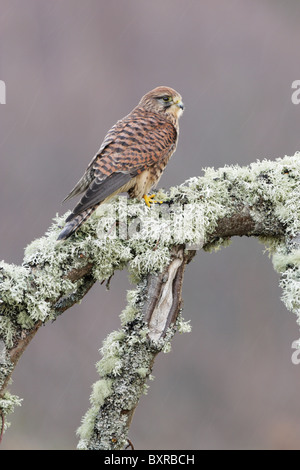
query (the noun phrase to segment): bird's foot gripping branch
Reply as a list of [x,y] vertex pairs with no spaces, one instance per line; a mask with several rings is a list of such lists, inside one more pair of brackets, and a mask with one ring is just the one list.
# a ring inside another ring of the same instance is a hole
[[129,427],[134,410],[150,376],[156,354],[162,350],[168,350],[172,336],[176,330],[189,329],[181,317],[181,290],[184,268],[195,254],[195,249],[214,250],[227,245],[232,237],[245,235],[259,238],[272,256],[275,269],[281,273],[282,298],[288,309],[300,315],[300,258],[299,254],[300,212],[299,190],[300,180],[300,154],[290,157],[253,163],[247,167],[229,166],[216,170],[208,168],[202,177],[196,177],[158,196],[164,203],[150,208],[134,200],[126,201],[119,197],[101,207],[101,212],[89,218],[72,237],[62,242],[56,242],[63,219],[58,217],[45,236],[31,243],[26,249],[23,266],[16,266],[0,262],[0,344],[2,344],[0,370],[0,417],[5,417],[19,401],[6,391],[12,372],[25,348],[44,323],[55,318],[84,297],[95,282],[108,280],[117,269],[128,268],[133,282],[137,284],[137,288],[128,294],[128,305],[121,317],[120,330],[111,334],[102,347],[103,357],[98,366],[100,378],[93,387],[90,409],[87,413],[79,430],[81,448],[118,449],[125,447]]
[[148,207],[153,203],[153,196],[146,195],[158,182],[169,160],[176,149],[179,131],[179,120],[184,108],[181,97],[173,88],[160,86],[144,95],[137,106],[126,116],[115,124],[107,134],[97,153],[88,166],[84,174],[65,200],[69,199],[76,195],[83,194],[80,200],[66,220],[66,225],[58,236],[59,240],[67,239],[91,216],[98,206],[108,201],[114,195],[127,191],[131,198],[144,199]]

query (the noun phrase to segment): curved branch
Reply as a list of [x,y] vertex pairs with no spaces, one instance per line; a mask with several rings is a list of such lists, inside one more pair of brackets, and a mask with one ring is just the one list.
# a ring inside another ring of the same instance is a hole
[[[103,360],[98,364],[102,379],[94,386],[92,406],[80,429],[81,446],[87,448],[121,448],[125,445],[128,428],[135,408],[151,371],[156,354],[167,347],[172,336],[181,323],[180,315],[182,282],[185,266],[195,254],[195,249],[212,249],[226,243],[232,236],[250,236],[261,237],[277,255],[287,245],[285,240],[293,240],[300,231],[300,222],[295,215],[299,213],[298,189],[300,181],[299,155],[275,160],[258,162],[245,168],[227,167],[218,170],[208,169],[203,177],[193,178],[182,185],[158,196],[164,200],[163,206],[149,210],[142,204],[119,197],[109,205],[101,206],[101,214],[88,220],[75,236],[63,243],[56,242],[63,218],[56,221],[44,238],[35,241],[26,249],[23,267],[0,263],[0,339],[5,345],[5,359],[0,365],[0,399],[4,398],[4,392],[19,357],[44,322],[53,319],[82,299],[97,280],[101,282],[110,278],[117,269],[128,267],[137,287],[123,317],[122,330],[108,341]],[[285,262],[288,251],[287,247],[280,259],[281,266],[288,266]]]

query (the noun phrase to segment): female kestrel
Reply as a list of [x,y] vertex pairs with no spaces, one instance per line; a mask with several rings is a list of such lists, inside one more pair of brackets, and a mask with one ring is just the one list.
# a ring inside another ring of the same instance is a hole
[[150,189],[157,184],[171,156],[175,152],[178,138],[179,127],[178,122],[184,108],[181,96],[172,88],[160,86],[144,95],[137,106],[129,114],[114,125],[107,134],[98,152],[88,166],[83,176],[65,200],[82,193],[84,194],[72,213],[67,217],[65,226],[57,240],[65,239],[72,235],[95,210],[99,205],[118,193],[127,192],[131,198],[144,199],[149,208],[154,196],[146,196]]

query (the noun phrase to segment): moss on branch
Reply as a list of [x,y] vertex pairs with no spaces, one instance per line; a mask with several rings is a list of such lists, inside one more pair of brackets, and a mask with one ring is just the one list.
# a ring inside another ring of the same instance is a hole
[[[133,282],[137,284],[137,289],[129,294],[127,307],[121,316],[122,325],[120,331],[112,334],[105,344],[103,351],[103,359],[98,366],[101,377],[94,387],[91,399],[92,406],[80,429],[82,447],[89,446],[87,442],[91,437],[95,438],[97,417],[113,396],[115,404],[117,393],[124,389],[131,390],[131,399],[139,395],[151,370],[153,358],[148,357],[149,348],[154,347],[146,333],[149,326],[142,315],[142,305],[139,300],[144,286],[151,275],[158,276],[171,266],[175,247],[183,247],[182,259],[186,257],[187,250],[202,249],[213,250],[227,245],[233,236],[256,236],[263,242],[273,257],[274,266],[281,274],[282,298],[288,308],[300,316],[300,285],[299,262],[300,205],[299,196],[300,174],[299,152],[293,156],[278,159],[258,161],[246,167],[228,166],[218,169],[206,168],[202,177],[193,177],[181,185],[159,193],[157,197],[165,203],[149,208],[135,200],[129,200],[121,196],[114,199],[111,203],[101,206],[95,215],[89,219],[73,237],[64,242],[56,241],[66,215],[56,218],[46,235],[32,242],[26,249],[23,266],[15,266],[2,261],[0,265],[0,339],[5,349],[0,367],[0,399],[5,400],[4,391],[19,357],[40,326],[48,320],[53,320],[65,310],[81,300],[95,282],[109,279],[115,271],[127,267]],[[138,358],[131,372],[125,366],[125,357],[130,358],[130,348],[134,348]],[[126,382],[134,374],[137,393]],[[125,442],[123,433],[117,438],[118,446]],[[162,349],[167,349],[168,341],[164,335]],[[174,283],[178,274],[174,271]],[[120,420],[125,421],[124,412]]]

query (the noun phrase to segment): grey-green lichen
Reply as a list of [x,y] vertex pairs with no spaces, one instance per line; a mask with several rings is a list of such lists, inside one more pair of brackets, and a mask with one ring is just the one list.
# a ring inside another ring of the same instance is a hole
[[[268,223],[268,213],[270,217],[270,224],[276,219],[285,226],[290,237],[297,234],[300,227],[300,208],[298,195],[295,189],[299,187],[300,177],[299,155],[276,160],[276,164],[267,160],[254,163],[249,167],[241,168],[237,166],[224,168],[219,170],[206,169],[204,178],[193,178],[178,188],[172,188],[166,199],[165,193],[161,195],[162,199],[174,202],[164,214],[159,206],[150,212],[143,206],[137,206],[130,202],[127,217],[138,220],[131,229],[129,244],[134,250],[135,255],[130,262],[130,268],[135,281],[142,279],[145,274],[156,270],[161,271],[169,260],[170,245],[180,243],[203,246],[221,218],[228,217],[236,211],[236,206],[242,203],[248,208],[256,223]],[[132,399],[129,403],[120,402],[120,409],[131,409],[142,390],[132,387],[132,378],[133,374],[142,378],[149,377],[150,373],[146,338],[148,330],[139,328],[138,332],[134,330],[125,333],[127,324],[133,324],[138,317],[141,292],[138,288],[128,292],[128,304],[121,316],[123,330],[112,333],[106,340],[102,349],[103,358],[97,365],[98,370],[104,381],[111,377],[114,381],[109,398],[114,400],[114,410],[118,409],[115,401],[120,399],[121,393],[116,395],[116,390],[123,388]],[[94,423],[89,410],[79,430],[80,439],[79,448],[112,448],[112,436],[109,422],[103,414],[92,413]],[[284,266],[292,262],[299,264],[299,253],[294,253],[292,258],[280,259],[279,247],[283,245],[282,240],[275,240],[271,237],[260,238],[272,253],[275,267]],[[289,270],[289,298],[294,302],[285,302],[288,308],[293,309],[298,301],[299,289],[298,279],[293,279]],[[114,418],[118,424],[114,429],[116,442],[122,435],[125,424],[124,419],[117,411]],[[176,328],[181,332],[190,331],[190,325],[179,316]],[[215,249],[228,244],[230,240],[225,238],[215,241],[209,247]],[[160,349],[169,352],[171,333],[166,335]],[[140,349],[132,351],[135,341]],[[105,221],[105,209],[102,208],[102,215]],[[142,352],[141,356],[135,355],[136,351]],[[147,385],[143,382],[144,393]],[[112,226],[110,218],[107,226]],[[285,286],[285,297],[288,290]],[[139,230],[135,229],[139,222]],[[127,364],[129,358],[130,371]],[[117,212],[117,205],[113,210]]]
[[[102,359],[95,365],[102,379],[94,386],[91,398],[91,407],[86,414],[78,431],[80,438],[78,449],[110,449],[114,448],[121,449],[125,447],[128,423],[125,415],[135,408],[141,395],[147,393],[148,387],[146,380],[152,378],[151,371],[154,355],[160,350],[167,352],[170,348],[170,340],[177,328],[182,332],[191,331],[188,322],[184,322],[181,315],[176,325],[171,326],[162,340],[153,347],[147,335],[149,330],[143,319],[142,310],[144,303],[143,293],[146,286],[141,282],[136,289],[128,292],[128,305],[121,314],[122,328],[108,335],[101,349]],[[105,401],[103,390],[105,390]]]
[[[128,316],[124,311],[122,317],[122,328],[108,335],[101,349],[102,358],[96,366],[101,379],[93,389],[91,397],[91,407],[86,414],[78,431],[80,438],[78,449],[87,449],[92,448],[111,449],[116,445],[119,449],[125,447],[127,441],[124,437],[127,420],[125,411],[130,412],[136,405],[145,388],[145,380],[150,373],[153,354],[147,338],[147,328],[142,319],[140,308],[142,304],[142,285],[135,290],[128,293],[129,304],[125,310],[135,312],[135,317],[132,313]],[[105,406],[104,408],[104,395],[103,390],[105,390]]]
[[181,314],[180,314],[177,319],[177,329],[180,334],[185,333],[191,332],[192,328],[191,324],[190,326],[190,321],[185,321]]
[[[300,226],[300,209],[298,193],[300,178],[300,154],[298,151],[294,156],[290,157],[279,158],[274,161],[266,160],[256,162],[246,167],[232,166],[226,166],[217,170],[210,168],[206,168],[204,178],[191,178],[182,189],[182,193],[187,195],[190,203],[194,200],[201,201],[205,224],[204,233],[209,234],[216,224],[219,218],[228,215],[236,210],[236,203],[243,202],[243,205],[248,205],[258,223],[263,219],[265,224],[268,213],[277,219],[283,224],[287,226],[290,234],[294,235],[298,233]],[[260,214],[256,211],[258,206],[263,209]],[[179,192],[174,188],[174,197]]]
[[111,386],[112,380],[108,378],[102,379],[93,384],[92,391],[90,398],[91,408],[89,408],[82,421],[82,425],[78,429],[78,433],[81,437],[81,444],[77,447],[84,448],[91,436],[92,431],[95,425],[95,421],[100,408],[104,403],[105,399],[112,393],[112,388]]
[[13,412],[16,406],[21,406],[22,400],[18,396],[10,394],[9,392],[5,392],[3,396],[0,399],[0,429],[2,429],[2,425],[4,424],[4,433],[10,425],[10,424],[7,420],[7,416]]
[[[241,203],[248,206],[257,222],[268,213],[285,225],[290,236],[297,234],[300,228],[300,213],[298,191],[300,178],[299,161],[299,152],[292,157],[286,157],[273,161],[265,160],[254,163],[247,167],[229,166],[219,169],[207,168],[203,177],[194,177],[178,187],[171,188],[168,194],[160,192],[158,198],[165,201],[164,205],[157,204],[150,209],[142,203],[120,197],[107,204],[100,207],[98,215],[90,218],[72,239],[62,243],[57,243],[56,239],[66,216],[57,219],[45,236],[34,241],[25,250],[24,266],[19,267],[0,262],[0,279],[1,301],[16,308],[17,322],[28,329],[37,320],[45,321],[53,316],[52,301],[62,293],[73,292],[79,286],[64,276],[71,269],[81,268],[87,261],[93,263],[93,274],[100,282],[112,275],[115,269],[121,269],[128,266],[134,280],[139,281],[145,274],[156,271],[160,272],[169,260],[171,246],[175,244],[184,244],[202,247],[222,217],[229,216],[237,210],[237,205]],[[261,212],[257,211],[257,206],[263,207]],[[225,240],[218,240],[221,245]],[[32,282],[32,289],[28,288]]]
[[[149,272],[160,272],[170,259],[170,246],[177,244],[184,244],[201,248],[206,242],[222,217],[230,217],[241,203],[249,209],[258,225],[269,212],[270,220],[276,218],[285,225],[290,236],[295,235],[300,230],[298,197],[299,173],[299,153],[292,157],[284,157],[273,162],[266,160],[254,163],[247,167],[229,166],[216,170],[207,168],[203,177],[192,178],[182,185],[171,189],[168,194],[162,192],[157,196],[166,203],[158,204],[150,209],[143,204],[120,197],[103,206],[98,214],[87,221],[73,239],[58,244],[56,240],[65,217],[57,218],[45,236],[36,240],[26,248],[23,266],[15,266],[2,262],[0,266],[0,279],[1,301],[10,308],[2,308],[1,316],[10,319],[0,325],[2,335],[7,345],[11,345],[16,328],[30,329],[37,321],[45,321],[56,317],[52,302],[61,295],[67,295],[77,291],[82,281],[73,282],[64,275],[71,269],[78,269],[88,262],[93,263],[93,277],[100,281],[109,278],[116,270],[128,266],[133,281],[137,282]],[[206,249],[216,249],[229,243],[228,238],[219,238],[206,245]],[[259,205],[261,211],[256,210]]]
[[300,326],[300,249],[289,250],[285,243],[281,243],[275,248],[272,258],[274,269],[279,272],[281,276],[280,281],[280,285],[283,292],[281,298],[287,309],[297,315],[297,322]]
[[[77,302],[77,294],[84,283],[84,279],[72,280],[66,275],[72,270],[79,270],[89,262],[92,266],[93,279],[102,281],[111,277],[116,269],[128,267],[132,280],[140,286],[148,273],[161,272],[170,260],[170,248],[177,244],[184,244],[188,248],[216,249],[229,243],[229,237],[212,237],[220,219],[229,218],[240,210],[248,210],[257,227],[263,224],[266,234],[260,238],[273,256],[274,267],[282,274],[283,299],[287,307],[299,315],[300,310],[299,251],[286,249],[286,239],[296,237],[300,230],[300,206],[299,195],[300,173],[300,153],[279,159],[258,161],[246,167],[228,166],[218,169],[208,168],[204,170],[204,176],[192,178],[180,186],[172,188],[168,193],[161,191],[156,198],[165,202],[149,209],[145,204],[119,197],[100,207],[96,214],[90,218],[72,238],[59,244],[56,240],[66,217],[57,217],[47,233],[26,248],[23,266],[10,265],[4,262],[0,262],[0,338],[8,348],[12,348],[17,339],[33,328],[36,323],[54,319],[59,312],[60,299],[73,295]],[[102,377],[92,395],[93,409],[80,427],[81,443],[90,438],[95,422],[95,410],[102,400],[109,400],[115,393],[115,381],[127,374],[126,363],[128,351],[135,351],[137,345],[144,345],[128,373],[132,380],[132,374],[141,379],[141,389],[145,384],[145,379],[150,371],[146,330],[139,323],[141,287],[128,293],[128,304],[121,317],[121,330],[111,335],[103,347],[103,358],[97,366]],[[284,227],[285,238],[268,236],[268,227],[271,231],[275,220]],[[0,382],[10,368],[10,364],[1,366]],[[124,425],[124,416],[118,418],[121,430]],[[132,390],[133,396],[129,407],[136,401],[136,395]],[[169,347],[168,342],[163,345],[166,351]]]

